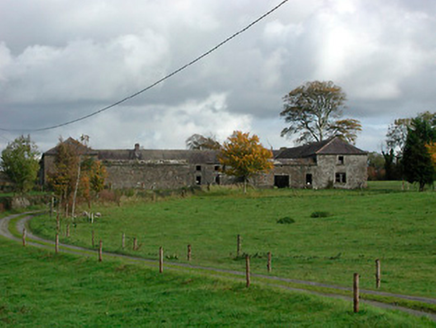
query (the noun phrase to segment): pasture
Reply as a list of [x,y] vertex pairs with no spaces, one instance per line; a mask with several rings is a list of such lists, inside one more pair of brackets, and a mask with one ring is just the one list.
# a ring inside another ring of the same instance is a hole
[[[105,250],[153,259],[157,259],[160,245],[164,248],[166,261],[187,263],[186,254],[187,244],[192,245],[192,264],[226,269],[243,270],[245,263],[243,256],[236,257],[236,240],[238,233],[243,237],[241,254],[249,254],[251,258],[252,273],[266,274],[266,253],[272,252],[272,270],[271,275],[351,287],[354,271],[361,275],[361,288],[375,289],[375,259],[380,259],[382,268],[381,291],[431,297],[436,297],[435,280],[436,251],[434,242],[436,238],[436,194],[432,191],[419,193],[414,190],[402,191],[399,183],[373,183],[368,190],[358,191],[330,190],[251,190],[245,195],[238,190],[217,187],[185,198],[175,197],[154,202],[136,198],[121,202],[121,206],[111,205],[96,205],[92,211],[103,213],[92,224],[84,218],[77,218],[74,223],[69,219],[63,219],[61,241],[91,248],[91,237],[94,230],[96,248],[99,240],[103,240]],[[31,229],[37,234],[54,240],[56,224],[55,218],[48,215],[31,220]],[[64,236],[67,223],[71,225],[69,238]],[[133,250],[133,239],[137,238],[139,250]],[[126,236],[124,249],[122,249],[122,233]],[[287,218],[294,223],[277,223]]]

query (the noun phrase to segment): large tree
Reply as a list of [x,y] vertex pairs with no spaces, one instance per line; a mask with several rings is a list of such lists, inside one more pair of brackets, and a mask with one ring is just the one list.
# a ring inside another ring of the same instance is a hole
[[206,137],[202,135],[198,134],[194,134],[188,138],[185,142],[188,149],[195,150],[219,150],[221,147],[220,143],[216,140],[214,136]]
[[237,177],[243,180],[244,186],[244,194],[246,191],[246,186],[248,179],[254,175],[264,172],[266,172],[273,168],[273,164],[270,160],[272,157],[272,152],[261,145],[257,135],[250,136],[249,133],[244,133],[240,131],[234,131],[224,144],[219,155],[219,159],[224,168],[224,172],[228,175]]
[[345,140],[354,144],[357,137],[357,132],[361,130],[361,125],[359,121],[355,119],[341,119],[345,106],[346,96],[341,87],[337,86],[331,81],[326,82],[312,81],[293,90],[284,96],[284,110],[279,114],[284,118],[286,123],[290,123],[290,125],[282,130],[281,136],[290,136],[296,134],[300,134],[296,141],[300,144],[324,140],[332,136],[339,135]]
[[423,191],[426,184],[432,184],[435,178],[435,169],[432,162],[431,156],[428,150],[428,144],[430,144],[436,140],[436,129],[434,124],[435,122],[422,116],[418,116],[412,120],[411,124],[408,130],[402,161],[404,173],[406,180],[411,183],[417,182],[419,185],[419,190]]
[[38,160],[40,154],[35,143],[31,141],[30,136],[26,137],[22,135],[9,143],[6,148],[2,151],[1,160],[1,168],[14,183],[16,192],[28,192],[35,184],[39,167]]

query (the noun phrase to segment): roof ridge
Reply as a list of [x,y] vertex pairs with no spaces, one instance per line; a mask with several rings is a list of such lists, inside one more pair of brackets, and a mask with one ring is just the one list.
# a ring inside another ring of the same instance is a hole
[[318,154],[320,152],[329,145],[336,139],[339,137],[335,136],[329,141],[327,140],[329,139],[325,140],[328,141],[327,143],[319,149],[316,152],[315,150],[315,154]]

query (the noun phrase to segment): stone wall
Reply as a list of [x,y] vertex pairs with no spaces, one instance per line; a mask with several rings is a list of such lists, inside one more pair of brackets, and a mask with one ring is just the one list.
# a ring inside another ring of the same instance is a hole
[[[105,183],[115,189],[124,188],[159,189],[173,189],[191,186],[212,184],[225,182],[219,171],[220,166],[215,164],[190,164],[185,161],[133,161],[103,161],[109,175]],[[220,179],[216,180],[219,175]]]

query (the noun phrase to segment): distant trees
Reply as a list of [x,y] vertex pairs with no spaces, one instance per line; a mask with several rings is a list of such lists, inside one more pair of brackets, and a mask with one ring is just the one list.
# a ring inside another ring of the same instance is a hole
[[0,167],[14,183],[15,190],[19,192],[26,192],[32,189],[35,184],[39,167],[38,160],[40,154],[36,145],[31,139],[29,135],[26,137],[22,135],[9,143],[6,148],[2,151]]
[[299,133],[299,137],[296,141],[301,144],[317,141],[321,141],[337,134],[350,143],[354,144],[357,137],[357,132],[361,131],[361,125],[359,121],[355,119],[339,119],[342,117],[346,95],[341,88],[330,81],[326,82],[313,81],[294,89],[284,96],[284,110],[279,114],[284,118],[286,123],[290,123],[290,125],[282,130],[281,136],[287,136]]
[[219,159],[224,168],[224,172],[228,175],[237,177],[242,179],[244,184],[244,194],[246,191],[246,186],[248,179],[254,175],[262,172],[266,172],[273,168],[273,164],[270,160],[272,157],[272,152],[261,145],[257,135],[250,136],[249,133],[244,133],[240,131],[235,131],[224,143],[219,155]]
[[214,136],[208,137],[198,134],[194,134],[188,138],[185,142],[188,149],[195,150],[219,150],[221,147],[220,143],[216,140]]
[[368,154],[368,180],[384,180],[385,178],[386,172],[384,167],[385,161],[383,155],[379,153],[375,152],[371,152],[369,153]]

